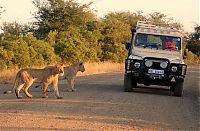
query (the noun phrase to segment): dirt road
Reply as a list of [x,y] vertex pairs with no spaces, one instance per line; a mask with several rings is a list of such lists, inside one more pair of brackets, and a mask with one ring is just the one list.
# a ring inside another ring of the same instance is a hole
[[199,84],[200,76],[197,69],[192,69],[190,68],[187,74],[184,90],[184,97],[176,97],[172,96],[167,88],[159,88],[155,86],[145,87],[140,86],[138,89],[131,93],[123,92],[122,88],[123,82],[123,72],[101,74],[82,77],[77,77],[76,82],[77,92],[66,92],[65,85],[65,81],[60,81],[60,93],[64,98],[60,100],[56,99],[52,92],[49,92],[49,98],[45,99],[40,98],[41,93],[40,89],[36,89],[32,87],[30,91],[35,97],[31,99],[25,98],[21,100],[16,99],[15,94],[2,94],[7,89],[11,89],[12,85],[0,85],[0,130],[199,130],[200,110],[198,100],[200,101],[199,92],[200,85]]

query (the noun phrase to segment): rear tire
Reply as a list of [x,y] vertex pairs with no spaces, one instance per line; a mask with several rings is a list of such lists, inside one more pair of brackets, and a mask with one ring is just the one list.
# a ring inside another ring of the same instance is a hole
[[133,84],[131,78],[129,77],[125,74],[124,77],[124,84],[123,89],[124,87],[124,92],[132,92],[133,91],[132,86]]
[[174,96],[176,96],[181,97],[183,94],[183,82],[179,82],[175,84],[177,85],[174,86]]

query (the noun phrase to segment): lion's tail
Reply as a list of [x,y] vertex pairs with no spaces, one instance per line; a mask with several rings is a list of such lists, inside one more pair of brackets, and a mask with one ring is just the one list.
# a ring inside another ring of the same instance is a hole
[[16,87],[16,85],[18,81],[17,82],[17,77],[18,73],[15,78],[14,83],[12,90],[4,91],[4,94],[9,94],[13,93],[13,92]]

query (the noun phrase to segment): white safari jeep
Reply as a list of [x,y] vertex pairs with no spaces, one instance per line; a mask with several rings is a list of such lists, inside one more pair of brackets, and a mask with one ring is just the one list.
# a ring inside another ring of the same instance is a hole
[[128,56],[125,63],[124,86],[124,91],[127,92],[133,91],[133,88],[137,88],[137,84],[143,84],[147,86],[151,85],[155,85],[168,86],[175,96],[182,96],[183,92],[183,84],[186,73],[187,65],[183,62],[187,55],[187,50],[183,51],[182,46],[182,36],[180,30],[165,27],[161,27],[144,22],[139,21],[136,26],[137,27],[132,28],[132,36],[131,43],[126,43],[126,48],[128,51]]

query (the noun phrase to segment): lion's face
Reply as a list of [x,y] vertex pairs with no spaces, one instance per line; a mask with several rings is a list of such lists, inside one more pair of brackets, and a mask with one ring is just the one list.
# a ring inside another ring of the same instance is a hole
[[79,71],[84,72],[85,70],[84,64],[81,62],[79,65]]
[[65,75],[64,74],[64,65],[62,64],[57,64],[56,67],[58,71],[58,74],[61,76]]

